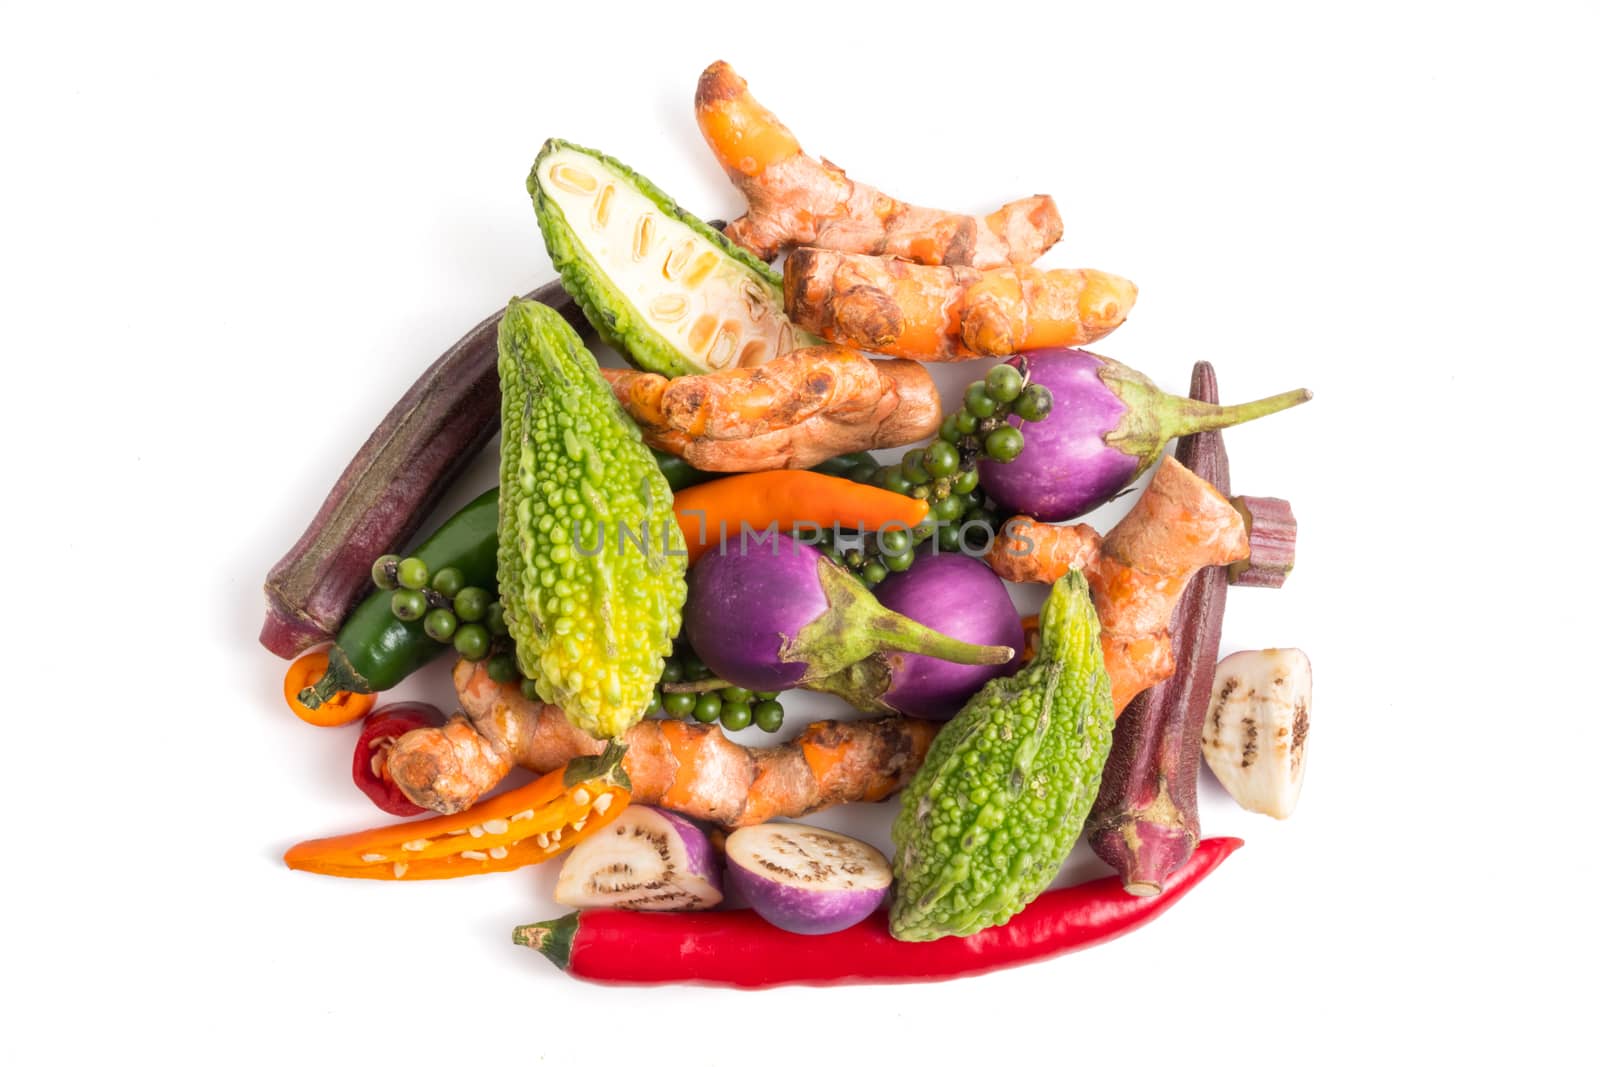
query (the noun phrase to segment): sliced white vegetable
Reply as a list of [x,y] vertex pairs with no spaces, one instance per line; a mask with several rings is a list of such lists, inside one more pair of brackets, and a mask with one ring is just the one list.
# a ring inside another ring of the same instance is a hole
[[891,866],[881,852],[858,840],[832,831],[798,824],[773,822],[742,828],[728,837],[726,847],[730,881],[764,919],[783,929],[802,934],[824,934],[847,928],[864,919],[881,905],[893,880]]
[[1306,743],[1310,722],[1312,676],[1309,660],[1298,648],[1238,652],[1218,662],[1211,701],[1202,730],[1202,751],[1210,769],[1230,795],[1246,810],[1286,819],[1296,807],[1304,775]]
[[577,845],[565,859],[553,896],[558,903],[574,908],[607,907],[635,910],[703,910],[719,904],[723,898],[715,854],[704,832],[677,815],[640,805],[632,805],[601,832]]
[[543,155],[538,176],[545,193],[558,206],[584,250],[624,298],[683,358],[703,371],[760,364],[795,347],[798,335],[783,313],[781,292],[682,222],[663,213],[655,202],[637,190],[627,175],[611,170],[603,161],[574,148],[562,148]]

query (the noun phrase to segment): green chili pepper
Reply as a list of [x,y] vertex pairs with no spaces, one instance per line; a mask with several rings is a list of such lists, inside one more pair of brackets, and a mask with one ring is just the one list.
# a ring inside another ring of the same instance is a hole
[[[366,693],[388,690],[450,646],[428,635],[422,618],[402,622],[391,610],[392,593],[380,589],[362,601],[343,625],[329,654],[329,668],[320,681],[298,694],[302,703],[313,709],[339,691]],[[496,530],[498,519],[498,490],[489,490],[463,507],[412,553],[433,575],[448,567],[459,571],[465,583],[493,590],[496,576]]]

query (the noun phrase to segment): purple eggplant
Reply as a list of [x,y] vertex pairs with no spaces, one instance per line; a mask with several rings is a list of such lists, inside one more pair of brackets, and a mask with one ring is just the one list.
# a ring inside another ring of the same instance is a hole
[[814,548],[780,533],[758,545],[729,546],[727,553],[708,552],[691,568],[683,628],[695,653],[716,676],[730,684],[754,690],[782,690],[815,683],[883,650],[911,652],[965,664],[1004,664],[1014,659],[1014,648],[1003,645],[980,646],[959,641],[882,606],[855,577]]
[[1165,393],[1140,373],[1116,361],[1083,350],[1062,348],[1033,350],[1010,361],[1030,380],[1050,388],[1054,403],[1048,416],[1035,424],[1011,417],[1024,437],[1024,448],[1009,464],[986,460],[980,463],[980,484],[1001,510],[1051,522],[1077,518],[1110,500],[1139,477],[1161,454],[1168,440],[1204,431],[1219,430],[1303,403],[1311,398],[1309,390],[1296,390],[1244,404],[1221,406]]
[[774,925],[795,934],[816,935],[832,933],[853,926],[878,909],[888,894],[892,880],[891,864],[880,852],[863,842],[833,831],[794,823],[770,822],[738,829],[725,841],[729,880],[758,914]]
[[1019,657],[1005,664],[960,664],[929,656],[901,651],[881,651],[810,687],[836,694],[862,710],[890,711],[938,721],[950,720],[976,691],[993,678],[1010,675],[1020,667],[1024,636],[1021,620],[1001,579],[984,563],[959,553],[923,554],[904,572],[890,575],[873,590],[881,605],[923,624],[933,625],[949,636],[979,644],[1011,646]]

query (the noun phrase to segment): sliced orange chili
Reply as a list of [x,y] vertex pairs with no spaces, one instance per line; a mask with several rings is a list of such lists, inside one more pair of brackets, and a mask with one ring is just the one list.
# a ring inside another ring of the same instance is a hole
[[284,679],[284,696],[290,708],[300,719],[315,726],[328,727],[344,725],[364,717],[378,699],[376,694],[340,691],[313,709],[302,703],[297,696],[301,691],[319,681],[328,669],[329,658],[326,652],[314,651],[301,656],[289,666]]
[[599,831],[626,808],[632,786],[621,764],[626,747],[612,742],[601,755],[575,760],[527,785],[484,801],[463,813],[389,825],[356,833],[298,843],[283,856],[289,868],[333,876],[390,880],[427,880],[506,871],[547,860]]
[[1039,619],[1037,615],[1032,615],[1021,618],[1024,632],[1024,646],[1022,651],[1021,660],[1024,664],[1028,663],[1037,655],[1039,642]]
[[775,470],[734,475],[682,489],[674,495],[674,509],[684,538],[688,562],[692,565],[707,549],[720,547],[725,539],[737,545],[744,530],[759,533],[774,525],[783,533],[829,530],[836,524],[844,528],[873,531],[900,526],[909,529],[928,517],[929,503],[876,487],[806,470]]

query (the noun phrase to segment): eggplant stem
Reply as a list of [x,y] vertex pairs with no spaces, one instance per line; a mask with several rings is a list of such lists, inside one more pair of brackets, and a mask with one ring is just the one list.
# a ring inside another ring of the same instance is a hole
[[1167,423],[1173,437],[1182,437],[1201,432],[1217,430],[1237,425],[1302,404],[1312,399],[1311,390],[1298,389],[1250,402],[1230,405],[1214,405],[1186,398],[1173,398]]
[[835,674],[880,651],[889,650],[925,655],[964,665],[987,665],[1007,663],[1016,653],[1010,646],[981,646],[960,641],[882,606],[853,574],[819,553],[817,557],[817,578],[829,607],[795,634],[786,638],[778,656],[781,662],[806,662],[807,670],[801,684],[806,685]]
[[1009,646],[991,646],[970,644],[936,631],[905,616],[884,609],[886,615],[874,620],[874,634],[878,648],[921,654],[964,665],[991,665],[1008,663],[1014,656],[1016,651]]

